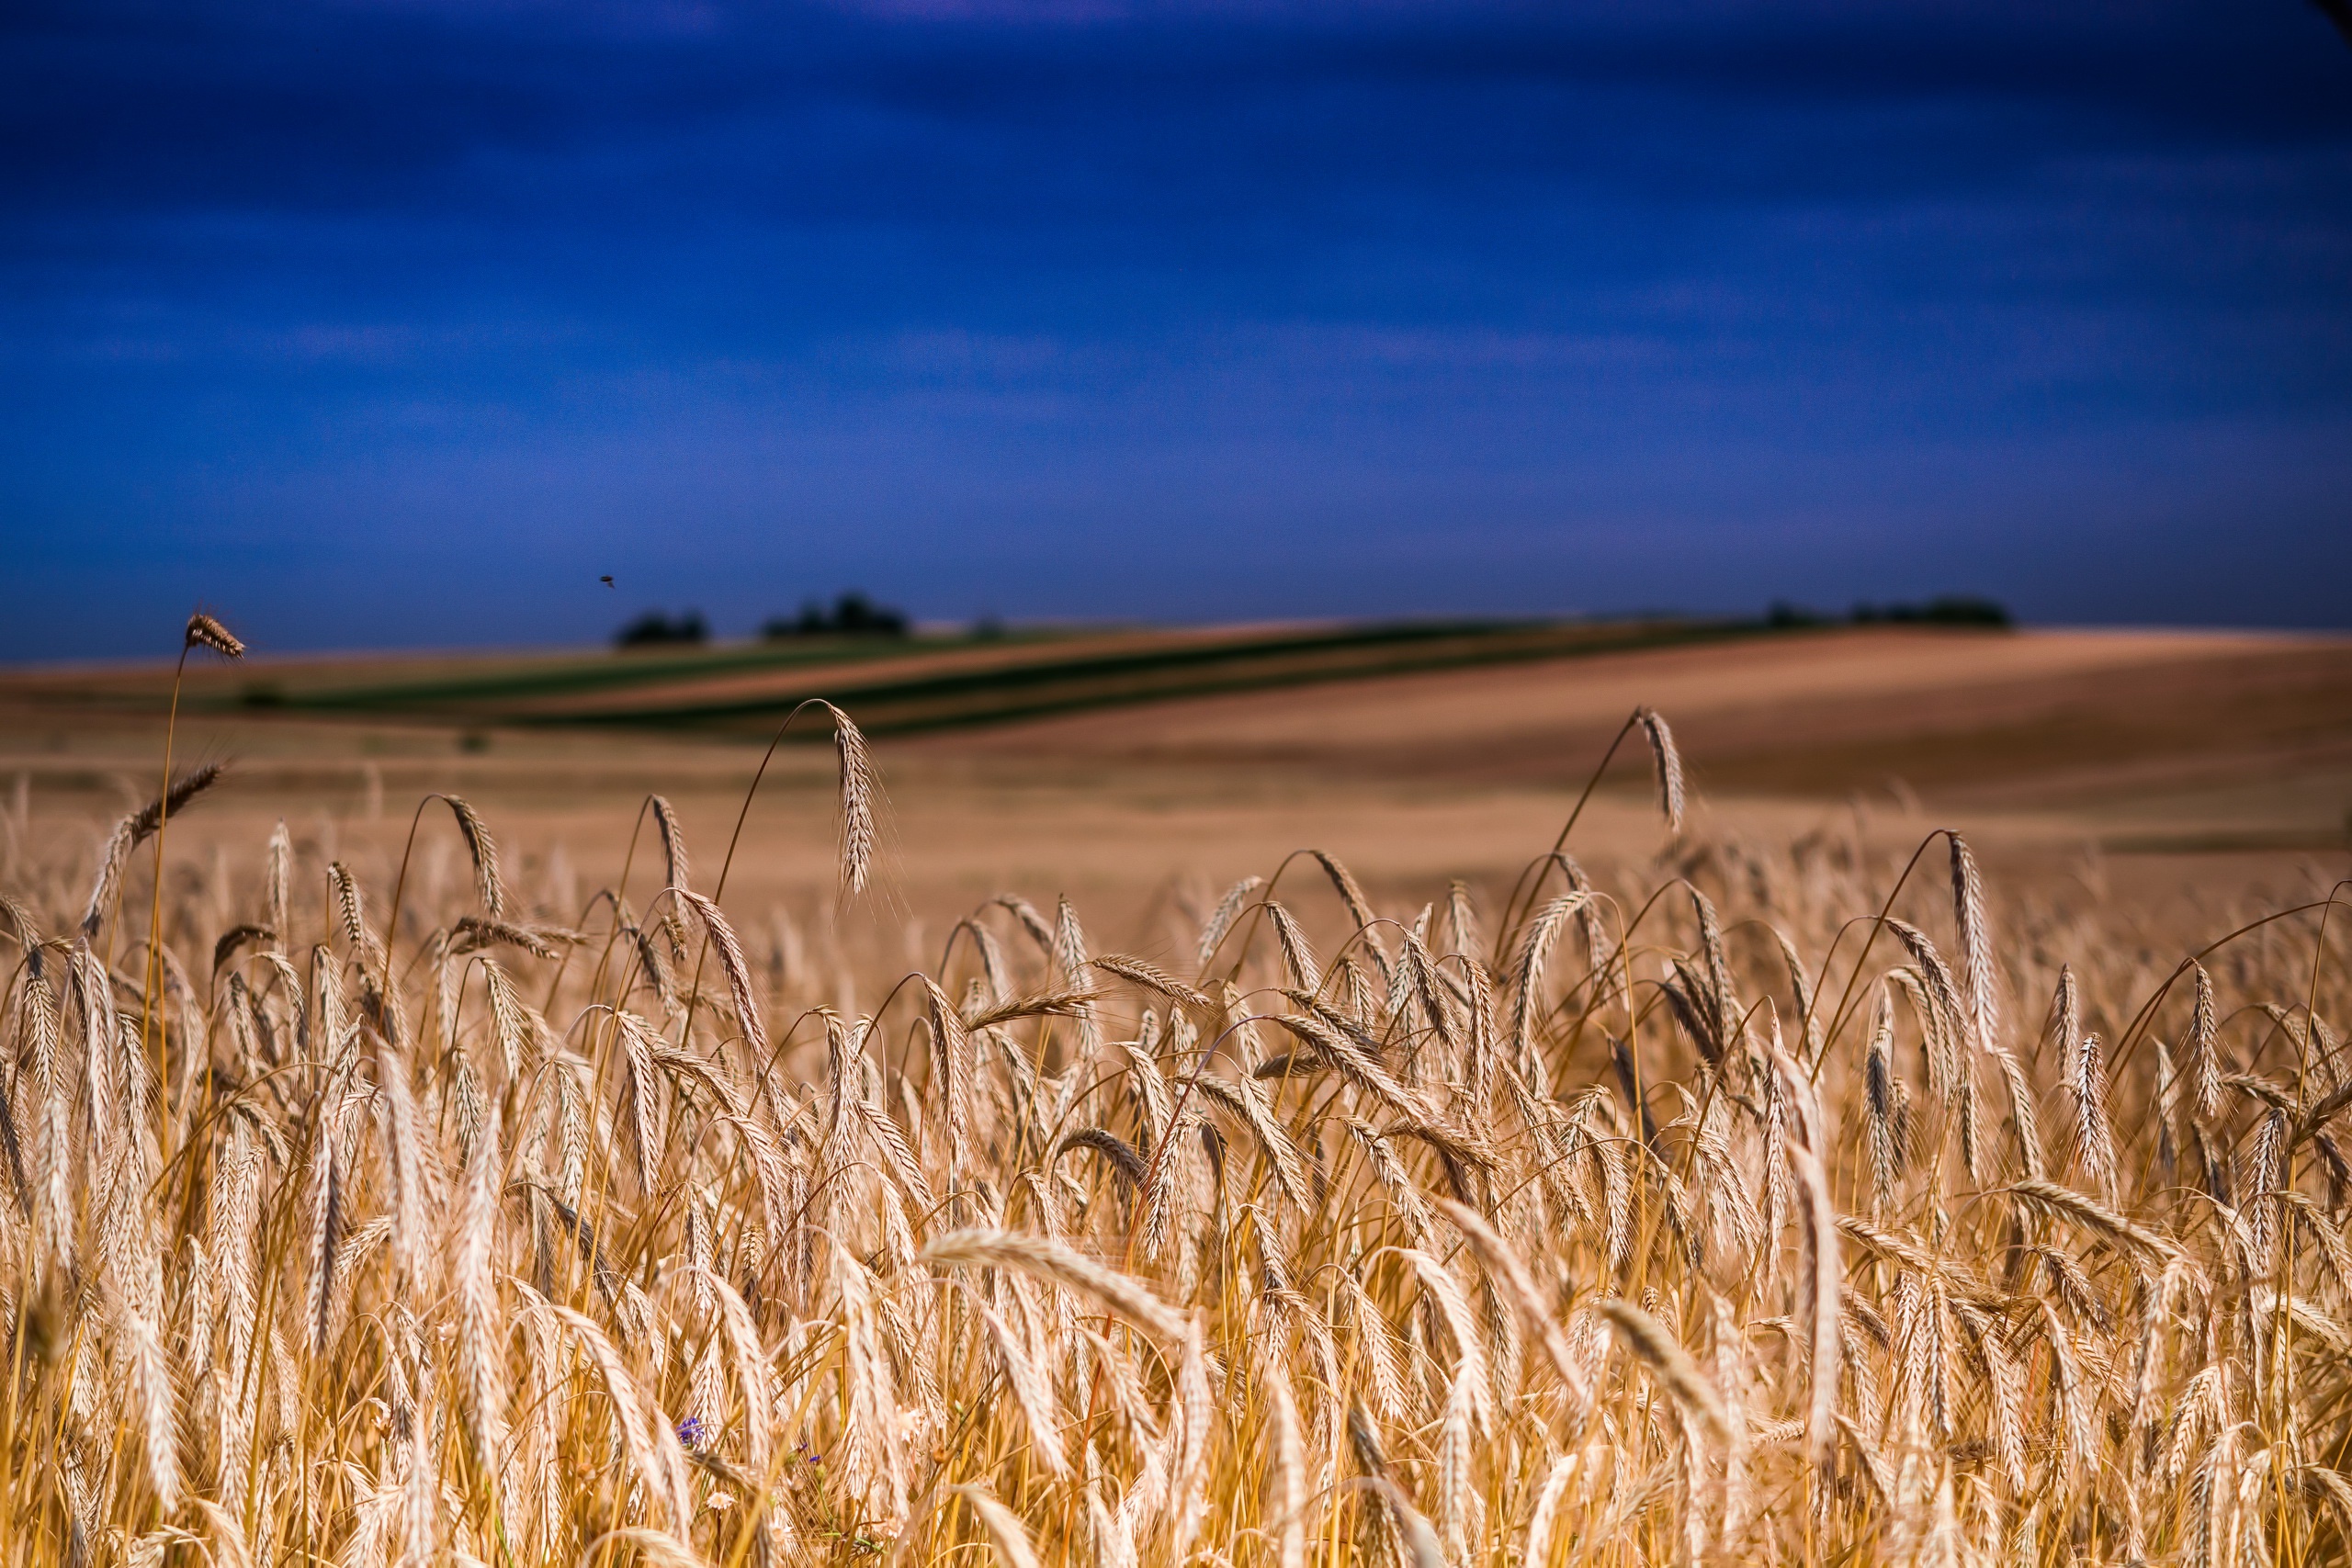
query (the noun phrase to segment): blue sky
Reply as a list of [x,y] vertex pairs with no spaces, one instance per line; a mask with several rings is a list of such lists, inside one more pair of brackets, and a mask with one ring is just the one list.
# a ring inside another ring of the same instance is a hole
[[189,3],[73,3],[0,11],[0,513],[10,587],[0,658],[151,651],[201,601],[272,649],[590,639],[647,605],[701,607],[723,633],[850,585],[929,617],[1228,617],[1744,609],[1978,592],[2040,619],[2346,626],[2352,612],[2352,48],[2300,0],[2086,4],[1124,5]]

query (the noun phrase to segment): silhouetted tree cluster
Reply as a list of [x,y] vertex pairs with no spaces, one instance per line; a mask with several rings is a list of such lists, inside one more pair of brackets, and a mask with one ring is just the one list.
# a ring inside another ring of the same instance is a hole
[[1879,622],[1972,626],[2006,626],[2014,625],[2014,617],[2005,606],[1989,599],[1965,595],[1941,595],[1922,604],[1893,604],[1882,606],[1862,604],[1855,606],[1850,618],[1860,625]]
[[[2015,625],[2015,618],[2007,607],[1993,600],[1969,595],[1939,595],[1922,604],[1895,603],[1884,604],[1857,604],[1844,619],[1853,624],[1910,624],[2006,627]],[[1767,623],[1777,627],[1837,625],[1838,617],[1778,600],[1768,609]]]
[[763,636],[773,641],[801,637],[832,636],[900,637],[908,636],[911,627],[908,616],[897,608],[876,604],[863,592],[853,591],[839,594],[829,611],[816,600],[807,601],[796,617],[775,616],[763,625]]
[[649,610],[622,627],[615,636],[616,645],[622,649],[703,644],[708,640],[709,631],[703,615],[697,610],[686,610],[673,618],[658,610]]

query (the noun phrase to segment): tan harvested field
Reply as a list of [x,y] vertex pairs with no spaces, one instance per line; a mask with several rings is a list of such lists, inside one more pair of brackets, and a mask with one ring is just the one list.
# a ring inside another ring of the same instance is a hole
[[[1327,848],[1379,885],[1506,878],[1548,840],[1627,712],[1647,702],[1672,720],[1691,770],[1699,822],[1710,829],[1784,837],[1857,812],[1889,843],[1946,822],[1971,829],[1996,867],[2072,879],[2097,853],[2102,874],[2155,889],[2217,876],[2240,886],[2307,876],[2342,862],[2352,797],[2352,640],[2167,631],[1978,633],[1877,627],[1182,698],[876,739],[896,839],[896,897],[935,921],[1002,887],[1084,897],[1101,919],[1136,919],[1178,882],[1219,886],[1301,847]],[[613,874],[639,801],[653,790],[675,799],[698,845],[723,844],[762,748],[734,736],[318,717],[235,709],[186,715],[182,756],[231,761],[234,778],[184,825],[191,838],[248,845],[281,815],[350,842],[381,842],[424,789],[462,792],[533,854],[562,849],[589,885]],[[61,701],[54,675],[0,681],[0,781],[24,779],[49,818],[79,817],[94,837],[153,781],[156,716]],[[730,883],[746,897],[813,900],[831,874],[830,753],[789,745],[777,755]],[[1629,749],[1611,773],[1579,838],[1589,857],[1651,853],[1643,761]],[[338,664],[342,678],[390,682],[406,664]],[[444,678],[479,666],[419,660],[424,672]],[[99,678],[110,692],[153,680],[123,672]]]
[[1741,794],[1832,798],[1899,777],[1953,799],[2046,803],[2316,768],[2352,768],[2352,642],[2211,634],[2069,632],[2008,634],[1874,629],[1612,655],[1589,660],[1413,675],[1314,691],[1250,694],[1043,720],[948,745],[984,753],[1035,751],[1132,761],[1271,764],[1485,786],[1556,782],[1577,745],[1605,739],[1637,702],[1671,714],[1694,763],[1721,789]]

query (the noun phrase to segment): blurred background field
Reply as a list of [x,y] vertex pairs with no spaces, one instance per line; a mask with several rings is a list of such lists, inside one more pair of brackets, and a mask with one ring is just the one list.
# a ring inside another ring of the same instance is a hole
[[[883,900],[846,916],[913,946],[997,890],[1073,897],[1110,944],[1149,949],[1168,897],[1199,898],[1305,846],[1332,851],[1372,886],[1427,898],[1451,876],[1503,883],[1547,842],[1628,710],[1648,702],[1672,720],[1691,770],[1702,833],[1782,841],[1855,825],[1892,847],[1939,825],[1964,827],[2008,888],[2063,887],[2161,905],[2184,891],[2263,899],[2341,870],[2352,806],[2352,638],[2185,631],[1993,630],[1645,620],[1025,631],[883,641],[828,637],[673,650],[366,656],[191,665],[179,730],[182,761],[228,761],[232,777],[173,829],[180,852],[249,857],[275,822],[359,861],[396,853],[419,795],[444,789],[474,800],[524,863],[568,864],[585,892],[616,875],[642,796],[659,790],[676,804],[698,854],[715,868],[775,722],[800,696],[831,696],[872,733],[889,798]],[[86,863],[114,819],[153,791],[167,664],[14,671],[0,679],[0,778],[12,834],[42,824],[29,854]],[[747,821],[727,901],[748,915],[776,905],[831,922],[831,747],[785,745]],[[1578,836],[1588,860],[1655,856],[1645,762],[1621,756]],[[460,874],[430,842],[431,875]]]

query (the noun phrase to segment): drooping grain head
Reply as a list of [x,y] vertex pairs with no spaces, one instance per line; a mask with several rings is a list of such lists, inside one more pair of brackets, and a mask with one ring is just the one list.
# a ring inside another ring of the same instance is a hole
[[1996,973],[1982,877],[1973,855],[1962,836],[1953,831],[1949,836],[1955,924],[1962,959],[1962,977],[1967,988],[1973,1044],[1980,1051],[1989,1051],[2000,1043],[2000,1022]]
[[865,890],[870,876],[877,842],[876,816],[879,784],[864,735],[844,712],[830,704],[824,705],[834,722],[839,767],[840,837],[840,881],[844,893],[853,897]]
[[458,825],[475,875],[477,895],[485,910],[494,919],[503,913],[504,895],[495,842],[481,815],[460,796],[444,795]]
[[1684,768],[1669,726],[1655,709],[1645,706],[1638,711],[1639,722],[1651,749],[1660,807],[1669,833],[1680,832],[1685,808]]
[[229,659],[241,660],[246,651],[244,644],[226,628],[217,618],[206,613],[198,612],[191,615],[185,628],[184,648],[206,648]]

